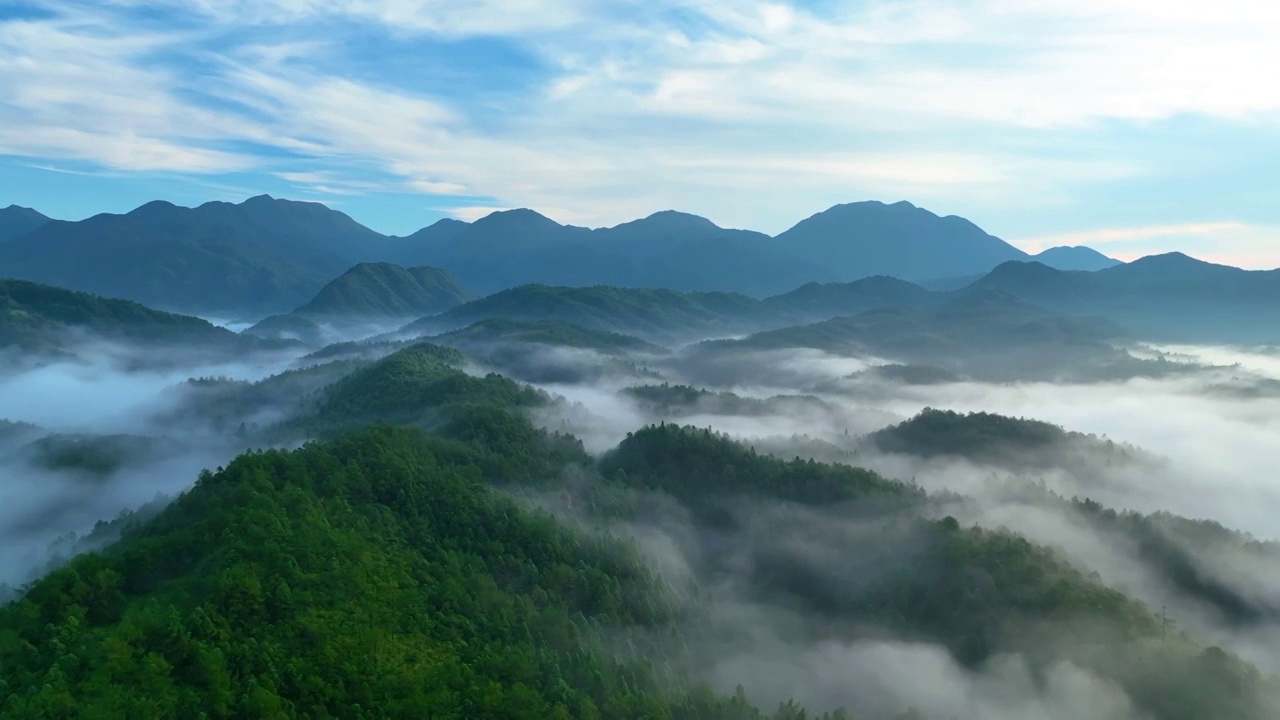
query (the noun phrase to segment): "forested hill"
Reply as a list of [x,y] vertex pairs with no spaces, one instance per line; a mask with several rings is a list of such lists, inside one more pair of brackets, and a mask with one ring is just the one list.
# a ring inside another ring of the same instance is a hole
[[759,300],[732,293],[684,293],[668,290],[602,286],[582,287],[556,287],[544,285],[525,285],[496,293],[459,306],[434,317],[424,318],[406,327],[406,331],[424,333],[452,331],[485,319],[498,318],[523,321],[556,320],[594,330],[634,335],[659,341],[746,328],[756,328],[781,315],[762,306]]
[[668,350],[630,335],[586,328],[572,323],[551,319],[521,321],[502,318],[489,318],[475,323],[465,328],[433,337],[433,342],[469,349],[486,350],[505,345],[543,345],[552,347],[591,350],[603,353],[618,353],[665,354]]
[[1122,461],[1155,460],[1152,456],[1134,447],[1116,443],[1107,439],[1066,430],[1050,423],[983,412],[960,413],[953,411],[927,408],[908,420],[868,435],[869,442],[882,452],[909,454],[927,458],[938,457],[961,458],[1010,467],[1061,467],[1073,456],[1079,459],[1089,458],[1098,461]]
[[[743,696],[719,698],[696,681],[720,661],[727,614],[709,584],[692,596],[656,576],[651,557],[627,542],[569,526],[488,487],[493,483],[579,516],[578,528],[680,520],[679,511],[653,517],[662,496],[688,508],[698,532],[676,550],[706,560],[695,565],[698,584],[731,575],[761,608],[803,608],[794,639],[826,637],[850,643],[869,628],[939,644],[974,669],[998,653],[1019,652],[1045,673],[1064,660],[1115,682],[1153,720],[1269,719],[1271,689],[1255,669],[1215,648],[1203,649],[1185,637],[1162,639],[1159,621],[1145,607],[1101,586],[1047,551],[1011,534],[926,518],[930,500],[919,489],[852,468],[768,457],[706,430],[665,426],[640,429],[599,463],[490,403],[463,406],[435,435],[380,425],[295,450],[251,453],[210,474],[156,517],[125,528],[120,541],[50,574],[0,611],[0,715],[7,717],[214,717],[812,718],[793,704],[763,716]],[[806,539],[820,528],[826,553],[814,554]]]
[[471,294],[449,273],[438,268],[428,267],[405,268],[389,263],[360,263],[326,285],[308,302],[295,310],[295,314],[316,318],[407,319],[441,312],[471,299]]
[[15,347],[27,351],[52,352],[71,352],[84,341],[93,339],[147,344],[152,347],[213,348],[230,349],[253,346],[255,342],[198,318],[157,311],[131,301],[110,299],[26,281],[0,279],[0,347]]
[[86,555],[34,585],[22,600],[0,609],[0,712],[4,717],[287,718],[293,717],[514,718],[764,718],[739,699],[672,691],[642,648],[629,658],[615,658],[604,647],[610,633],[671,626],[678,612],[634,552],[616,541],[593,540],[528,511],[476,482],[477,459],[468,446],[384,427],[290,453],[272,452],[242,456],[223,471],[203,475],[194,489],[101,554]]

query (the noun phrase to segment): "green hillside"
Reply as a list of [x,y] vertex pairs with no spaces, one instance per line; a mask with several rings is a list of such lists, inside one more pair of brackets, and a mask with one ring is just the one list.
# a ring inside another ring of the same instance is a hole
[[419,332],[451,331],[485,319],[500,318],[515,320],[558,320],[594,330],[635,335],[649,339],[666,339],[705,333],[724,333],[769,325],[779,316],[754,299],[731,293],[684,293],[668,290],[612,287],[608,286],[576,287],[555,287],[544,285],[525,285],[496,293],[462,305],[433,318],[425,318],[408,326],[405,330]]
[[[791,632],[822,642],[882,633],[943,644],[960,663],[976,668],[1004,653],[1021,652],[1037,673],[1065,659],[1114,683],[1129,695],[1139,716],[1163,720],[1272,717],[1279,707],[1276,680],[1216,647],[1205,648],[1186,635],[1167,632],[1162,620],[1144,605],[1102,585],[1052,551],[1008,531],[961,526],[953,517],[930,520],[932,501],[918,488],[851,467],[765,456],[706,429],[662,425],[640,429],[600,461],[601,473],[628,487],[671,495],[691,509],[701,530],[689,555],[702,558],[710,578],[736,573],[746,581],[751,600],[797,610],[801,624]],[[629,505],[594,501],[613,515],[634,512]]]
[[963,413],[927,408],[913,418],[869,435],[867,440],[882,452],[909,454],[924,457],[957,457],[1015,468],[1034,466],[1047,467],[1068,465],[1072,459],[1118,462],[1150,461],[1155,459],[1139,449],[1094,436],[1066,430],[1050,423],[983,412]]
[[[473,378],[455,369],[458,352],[423,343],[361,368],[319,391],[315,408],[328,439],[294,451],[253,452],[210,474],[156,517],[123,528],[120,541],[52,572],[0,611],[0,717],[290,718],[294,717],[583,718],[813,718],[793,704],[762,715],[741,696],[721,698],[698,684],[703,672],[719,661],[726,624],[719,581],[733,576],[752,603],[798,611],[797,639],[848,641],[885,634],[938,644],[973,669],[1004,652],[1020,652],[1037,673],[1065,660],[1115,682],[1151,720],[1261,720],[1272,717],[1274,686],[1251,665],[1181,634],[1169,635],[1149,609],[1101,585],[1048,550],[1007,532],[962,526],[952,518],[931,519],[934,501],[920,489],[862,469],[766,456],[707,430],[664,426],[642,428],[597,462],[574,439],[540,432],[511,410],[543,399],[500,376]],[[689,556],[701,558],[692,592],[659,579],[646,554],[608,530],[617,523],[691,522]],[[421,422],[430,417],[438,435],[382,425],[341,435],[342,426],[376,418]],[[495,490],[494,485],[571,513],[580,519],[567,524]]]
[[432,337],[433,342],[470,349],[484,349],[503,344],[532,344],[593,350],[604,353],[632,353],[661,354],[668,353],[666,349],[630,335],[587,328],[567,322],[551,319],[530,320],[526,321],[503,318],[489,318],[475,323],[465,328]]
[[547,401],[543,394],[497,374],[475,377],[457,368],[465,359],[459,351],[427,343],[419,343],[396,352],[372,364],[357,370],[326,387],[317,400],[314,412],[302,416],[297,422],[311,433],[328,433],[377,421],[426,426],[436,426],[451,419],[459,411],[469,407],[490,406],[512,409],[537,405]]
[[230,349],[251,346],[246,339],[202,319],[153,310],[135,302],[105,298],[25,281],[0,279],[0,347],[16,347],[24,350],[49,352],[70,351],[83,339],[97,339],[165,346],[200,346]]
[[799,395],[777,396],[762,399],[742,396],[732,392],[723,391],[717,392],[692,386],[663,383],[634,386],[622,389],[622,394],[636,402],[644,410],[664,417],[676,417],[700,414],[746,416],[787,415],[794,412],[801,413],[835,409],[830,405],[817,397]]
[[620,543],[581,536],[545,516],[531,513],[478,483],[474,450],[406,430],[382,428],[298,450],[245,455],[217,474],[204,473],[195,488],[102,553],[83,556],[34,585],[20,601],[0,609],[0,714],[6,717],[284,718],[297,717],[368,718],[762,718],[733,699],[678,695],[663,682],[656,662],[639,652],[626,659],[606,650],[615,633],[673,623],[676,610],[633,551]]
[[360,263],[326,285],[308,302],[295,310],[295,314],[310,317],[341,317],[403,319],[438,313],[470,300],[472,296],[446,271],[431,267],[404,268],[390,263]]

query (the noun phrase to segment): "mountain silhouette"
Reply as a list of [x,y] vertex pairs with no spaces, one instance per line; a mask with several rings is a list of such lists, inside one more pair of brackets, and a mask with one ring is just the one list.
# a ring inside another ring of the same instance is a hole
[[15,205],[11,205],[6,208],[0,209],[0,244],[23,236],[51,220],[47,217],[34,209]]

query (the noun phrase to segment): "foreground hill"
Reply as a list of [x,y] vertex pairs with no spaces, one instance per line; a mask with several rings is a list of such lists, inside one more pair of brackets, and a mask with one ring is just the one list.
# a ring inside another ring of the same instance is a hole
[[0,609],[0,677],[6,689],[0,712],[7,717],[291,717],[567,718],[572,717],[759,717],[707,693],[685,698],[666,688],[651,663],[612,657],[604,648],[607,633],[671,623],[673,608],[634,552],[615,542],[591,541],[544,517],[529,513],[475,481],[482,457],[473,449],[407,432],[382,428],[289,453],[245,455],[217,474],[204,474],[195,488],[101,554],[86,555],[36,584],[16,603]]
[[378,252],[385,238],[321,204],[278,200],[264,195],[236,204],[213,202],[189,209],[156,200],[123,215],[101,214],[79,222],[51,221],[0,246],[0,267],[11,276],[103,295],[130,299],[155,307],[193,312],[234,314],[292,309],[314,295],[323,285],[356,262]]
[[1262,343],[1280,340],[1280,320],[1272,310],[1280,303],[1280,271],[1251,271],[1199,261],[1178,252],[1148,257],[1094,272],[1072,272],[1056,270],[1039,263],[1005,263],[974,284],[975,288],[995,289],[1010,293],[1030,302],[1061,312],[1100,315],[1116,321],[1144,339],[1184,342],[1229,342]]
[[201,319],[154,310],[131,301],[110,299],[20,280],[0,280],[0,347],[45,354],[74,354],[85,342],[108,341],[145,346],[149,350],[182,348],[231,351],[253,347],[256,343]]
[[[749,707],[755,675],[740,668],[753,657],[776,660],[781,648],[881,642],[886,637],[935,648],[968,672],[1013,656],[1049,685],[1069,679],[1080,692],[1053,702],[1088,703],[1097,677],[1150,720],[1261,720],[1275,716],[1274,688],[1248,663],[1185,635],[1165,637],[1165,625],[1147,607],[1102,584],[1050,551],[1013,534],[962,525],[920,488],[853,467],[771,458],[702,428],[642,427],[601,459],[591,458],[575,438],[540,431],[511,409],[547,404],[551,399],[502,377],[466,375],[458,351],[421,343],[357,368],[334,383],[304,371],[286,376],[262,398],[320,386],[288,424],[324,439],[297,450],[248,453],[210,474],[155,517],[124,526],[118,542],[55,571],[0,608],[0,717],[167,717],[713,718],[813,718],[790,704],[767,716]],[[748,686],[735,698],[720,698],[699,683],[708,677]],[[750,621],[745,635],[742,611],[755,608],[763,618],[787,618],[785,636],[769,637],[775,623]],[[378,419],[432,427],[437,434],[384,426],[344,432]],[[896,711],[862,718],[891,720]]]
[[51,219],[33,209],[10,204],[7,208],[0,209],[0,243],[4,243],[26,234],[46,223]]

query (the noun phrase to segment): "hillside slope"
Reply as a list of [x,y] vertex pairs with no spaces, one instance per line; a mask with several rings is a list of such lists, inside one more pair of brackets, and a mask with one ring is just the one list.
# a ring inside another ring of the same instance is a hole
[[0,209],[0,244],[4,243],[29,233],[44,224],[50,222],[50,219],[34,209],[13,205]]
[[21,280],[0,280],[0,348],[10,347],[29,352],[48,353],[73,353],[86,341],[109,341],[141,345],[151,350],[175,348],[236,350],[252,347],[253,342],[201,319],[154,310],[132,301],[110,299]]
[[471,299],[470,294],[446,271],[431,267],[404,268],[390,263],[360,263],[323,287],[315,297],[295,310],[295,314],[312,317],[409,318],[441,312]]

